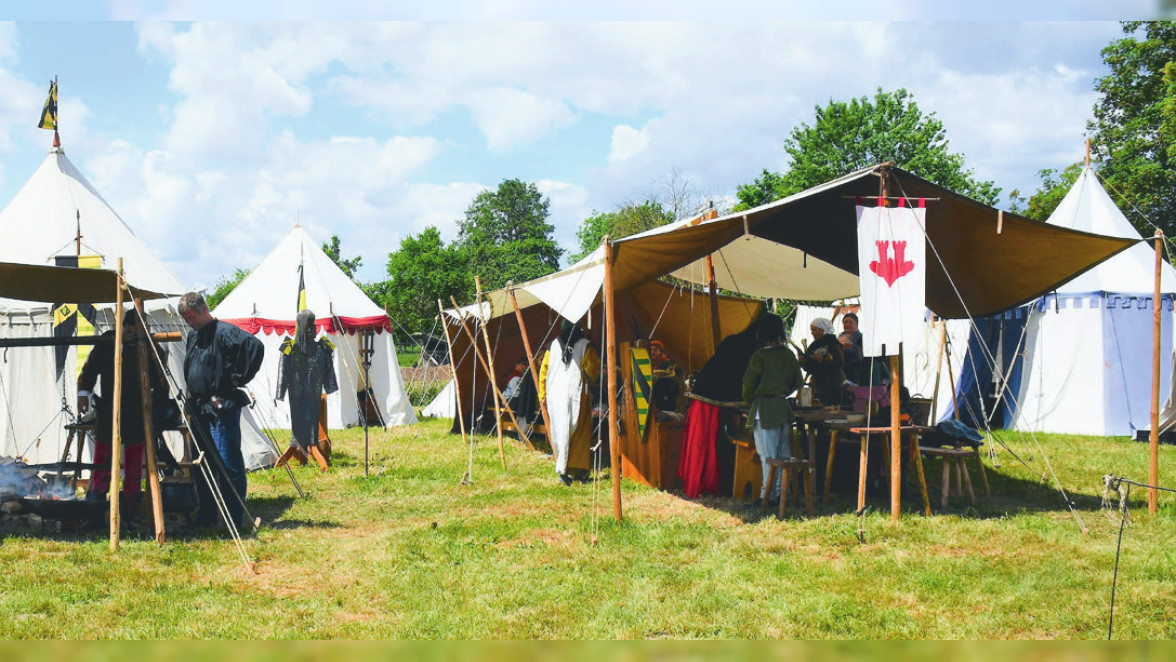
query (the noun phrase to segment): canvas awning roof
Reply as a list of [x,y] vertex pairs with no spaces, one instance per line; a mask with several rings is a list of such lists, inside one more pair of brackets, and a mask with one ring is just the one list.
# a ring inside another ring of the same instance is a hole
[[[81,268],[59,267],[0,262],[0,297],[35,302],[62,302],[100,304],[117,302],[117,273],[113,270]],[[181,295],[178,293],[158,293],[130,286],[131,294],[125,298],[155,299]]]
[[1135,244],[1136,240],[1102,236],[1048,225],[999,210],[954,193],[896,167],[884,165],[862,170],[761,207],[708,221],[692,220],[659,228],[615,242],[614,281],[618,292],[668,273],[702,285],[708,277],[700,262],[713,252],[717,286],[747,295],[802,300],[830,300],[858,295],[855,200],[878,196],[885,176],[887,195],[928,199],[927,227],[928,253],[926,304],[941,317],[956,318],[989,314],[1032,300]]

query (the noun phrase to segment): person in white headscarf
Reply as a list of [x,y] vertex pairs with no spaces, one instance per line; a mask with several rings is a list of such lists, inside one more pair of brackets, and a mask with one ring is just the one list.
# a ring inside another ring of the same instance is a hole
[[837,337],[831,320],[821,317],[813,320],[810,324],[810,332],[813,338],[806,351],[798,354],[798,360],[810,377],[815,397],[825,405],[841,405],[842,387],[845,381],[843,348]]

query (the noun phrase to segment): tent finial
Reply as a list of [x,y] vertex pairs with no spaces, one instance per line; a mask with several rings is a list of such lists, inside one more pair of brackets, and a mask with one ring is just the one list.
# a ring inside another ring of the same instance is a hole
[[1089,137],[1085,141],[1085,164],[1086,168],[1090,168],[1090,151],[1091,143]]

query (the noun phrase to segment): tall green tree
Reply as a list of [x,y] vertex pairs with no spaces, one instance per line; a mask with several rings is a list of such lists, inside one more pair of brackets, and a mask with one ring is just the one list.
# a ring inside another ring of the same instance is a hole
[[988,204],[995,204],[1001,190],[991,182],[977,180],[972,170],[965,168],[965,156],[951,151],[944,127],[933,112],[924,115],[907,89],[885,92],[879,88],[872,99],[865,96],[845,102],[832,101],[824,107],[816,107],[813,125],[803,123],[794,128],[783,144],[792,160],[789,170],[778,175],[765,170],[762,176],[751,184],[738,187],[739,208],[748,208],[793,194],[860,169],[888,161],[930,181]]
[[495,191],[483,191],[477,195],[465,212],[465,217],[460,223],[457,245],[466,257],[468,273],[480,276],[485,290],[502,287],[509,281],[521,282],[546,275],[557,270],[562,251],[553,239],[554,227],[547,222],[550,204],[534,184],[511,179],[503,181]]
[[613,239],[617,239],[628,236],[667,224],[674,220],[672,212],[664,207],[659,201],[647,200],[640,203],[628,203],[610,212],[597,212],[583,221],[577,232],[579,243],[579,253],[569,259],[573,262],[578,261],[600,246],[601,242],[606,235]]
[[469,298],[468,290],[472,290],[472,280],[466,267],[466,257],[458,248],[445,245],[437,228],[429,226],[418,235],[404,238],[398,250],[389,254],[387,268],[388,280],[365,286],[365,292],[377,302],[385,306],[397,324],[411,333],[426,332],[434,329],[434,321],[438,311],[436,301],[440,299],[449,307],[449,297],[454,296],[460,303]]
[[1153,232],[1145,217],[1171,235],[1176,231],[1176,23],[1166,21],[1121,23],[1126,36],[1113,42],[1102,50],[1102,56],[1111,73],[1096,80],[1095,89],[1101,96],[1094,108],[1094,118],[1090,123],[1092,150],[1098,172],[1107,183],[1109,191],[1124,210],[1138,209],[1139,213],[1127,213],[1128,217],[1146,237]]
[[1011,205],[1010,211],[1038,221],[1046,221],[1056,208],[1082,172],[1083,167],[1081,163],[1075,163],[1060,171],[1053,169],[1046,169],[1039,171],[1038,175],[1042,182],[1039,190],[1026,201],[1017,189],[1009,193]]
[[346,275],[354,281],[356,271],[362,264],[362,256],[357,256],[350,259],[343,259],[341,252],[341,239],[336,235],[332,235],[330,241],[322,243],[322,250],[343,272]]

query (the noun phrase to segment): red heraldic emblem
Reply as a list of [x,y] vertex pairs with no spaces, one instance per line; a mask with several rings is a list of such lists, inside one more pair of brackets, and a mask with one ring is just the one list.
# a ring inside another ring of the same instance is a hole
[[[900,278],[912,272],[914,268],[914,262],[905,260],[906,241],[875,241],[878,252],[879,260],[871,261],[869,265],[871,271],[884,280],[889,287],[893,287],[894,283]],[[894,258],[889,257],[889,250],[892,244],[894,249]]]

